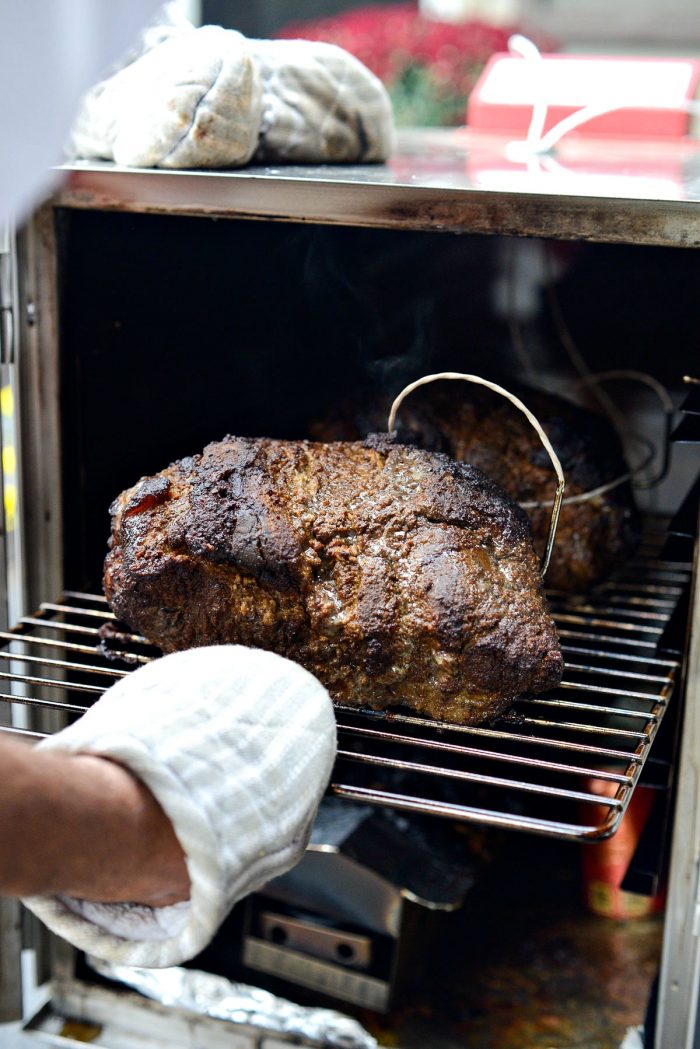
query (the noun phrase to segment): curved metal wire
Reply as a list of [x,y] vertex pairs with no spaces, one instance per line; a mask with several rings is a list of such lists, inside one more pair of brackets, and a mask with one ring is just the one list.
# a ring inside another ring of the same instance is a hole
[[440,380],[460,380],[483,386],[503,396],[522,412],[537,432],[552,462],[558,481],[553,503],[545,550],[540,567],[540,573],[543,579],[550,563],[565,487],[565,479],[560,461],[550,441],[536,417],[517,397],[504,388],[479,376],[455,372],[442,372],[425,376],[406,386],[393,401],[390,411],[388,422],[389,433],[394,431],[397,412],[404,399],[418,387]]

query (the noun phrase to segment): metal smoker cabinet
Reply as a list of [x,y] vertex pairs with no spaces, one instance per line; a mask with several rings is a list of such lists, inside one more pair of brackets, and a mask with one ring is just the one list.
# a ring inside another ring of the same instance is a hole
[[[15,543],[21,568],[12,575],[12,623],[23,617],[30,626],[35,609],[56,610],[68,632],[60,644],[70,646],[71,615],[102,614],[100,600],[69,593],[64,604],[54,604],[66,588],[67,493],[63,489],[65,474],[64,416],[73,402],[59,348],[66,333],[60,307],[66,257],[62,242],[62,216],[127,216],[134,229],[155,216],[193,220],[230,220],[431,234],[442,233],[692,249],[700,247],[700,147],[692,142],[663,145],[598,144],[586,150],[580,145],[563,146],[554,163],[514,164],[504,159],[503,143],[458,132],[403,132],[395,155],[386,166],[246,169],[230,173],[170,172],[119,169],[109,164],[78,164],[65,168],[63,186],[17,237],[16,279],[13,286],[14,350],[11,381],[17,392],[14,441],[20,454],[20,490]],[[685,714],[676,778],[677,788],[669,896],[660,987],[657,1047],[663,1049],[690,1049],[694,1046],[698,984],[700,816],[697,791],[700,754],[700,611],[696,586],[687,625],[688,651],[682,668]],[[372,793],[341,777],[331,787],[337,795],[462,819],[578,837],[583,828],[555,823],[538,815],[522,820],[469,804],[443,805],[430,798],[392,797],[387,790]],[[69,1001],[77,986],[70,951],[57,947],[52,971],[57,995]],[[604,832],[613,831],[637,782],[641,763],[625,780]],[[16,720],[15,732],[52,731],[60,721]],[[26,699],[27,675],[17,674],[7,698]],[[648,698],[651,726],[664,702],[664,689]],[[644,729],[640,745],[645,753],[655,731]],[[342,730],[358,732],[348,714]],[[693,372],[696,361],[678,365]],[[425,737],[428,745],[440,747],[440,741]],[[66,663],[57,675],[71,673]],[[367,763],[381,764],[372,753]]]

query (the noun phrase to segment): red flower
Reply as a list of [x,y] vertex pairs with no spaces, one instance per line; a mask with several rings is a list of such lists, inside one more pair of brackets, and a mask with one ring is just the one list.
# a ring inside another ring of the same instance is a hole
[[[289,39],[299,38],[333,43],[353,54],[385,83],[390,91],[402,83],[409,71],[418,69],[423,73],[419,82],[442,96],[451,95],[450,111],[457,114],[486,62],[493,53],[506,50],[509,37],[518,30],[516,26],[498,27],[476,20],[455,24],[428,19],[421,16],[415,3],[404,2],[361,7],[337,16],[291,23],[282,29],[278,36]],[[537,43],[552,50],[553,42],[540,38]]]

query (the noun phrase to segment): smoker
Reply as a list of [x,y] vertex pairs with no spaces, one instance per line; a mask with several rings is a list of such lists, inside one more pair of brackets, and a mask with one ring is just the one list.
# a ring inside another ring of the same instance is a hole
[[[314,413],[336,402],[339,390],[360,377],[395,387],[432,368],[433,356],[464,371],[523,372],[522,342],[535,332],[535,320],[517,295],[535,287],[543,247],[570,277],[561,287],[570,317],[611,334],[599,353],[605,369],[629,370],[638,349],[644,368],[668,383],[679,411],[671,473],[644,501],[649,518],[639,548],[611,579],[588,594],[550,594],[567,664],[562,685],[541,697],[521,697],[507,716],[478,727],[438,726],[416,715],[338,708],[339,752],[329,791],[336,805],[355,805],[503,836],[524,832],[528,840],[580,842],[588,848],[615,835],[639,784],[651,784],[664,799],[631,882],[651,893],[668,865],[668,893],[658,997],[657,1047],[671,1049],[695,1045],[698,989],[697,859],[700,843],[696,772],[700,743],[700,611],[697,594],[697,463],[692,446],[700,440],[698,360],[691,303],[699,285],[700,189],[697,147],[686,143],[681,160],[607,144],[569,175],[560,169],[499,170],[489,138],[446,132],[404,132],[389,165],[373,167],[266,168],[220,173],[121,170],[107,163],[66,167],[62,189],[0,247],[5,520],[2,619],[2,711],[5,730],[38,738],[82,711],[120,674],[153,655],[141,638],[124,639],[124,665],[104,658],[97,631],[112,616],[100,592],[110,502],[121,489],[226,433],[300,438]],[[251,982],[264,973],[333,1000],[331,975],[347,989],[334,1000],[388,1009],[392,978],[384,974],[378,991],[368,959],[372,940],[357,914],[329,932],[328,916],[313,897],[313,881],[341,878],[338,850],[311,846],[308,882],[274,886],[237,918],[237,960]],[[35,947],[40,978],[51,977],[51,1010],[95,1024],[125,997],[91,980],[74,952],[34,928],[7,902],[2,910],[3,1015],[20,1013],[20,949]],[[655,348],[636,313],[638,273],[658,273],[660,284],[644,291],[658,302],[668,294],[667,343]],[[536,338],[530,366],[561,380],[561,359]],[[664,433],[644,404],[629,405],[633,428],[661,441]],[[168,1012],[144,1007],[144,1030],[160,1031]],[[408,897],[384,870],[382,891]],[[606,272],[616,294],[604,302],[599,288]],[[448,913],[464,899],[466,883],[443,906]],[[372,875],[372,858],[351,861]],[[373,930],[395,939],[397,924]],[[494,339],[494,315],[508,339]],[[591,780],[608,785],[601,797]]]

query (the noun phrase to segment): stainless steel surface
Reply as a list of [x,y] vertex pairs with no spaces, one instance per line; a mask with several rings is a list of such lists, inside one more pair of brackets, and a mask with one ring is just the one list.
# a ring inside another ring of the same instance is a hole
[[368,936],[335,929],[275,912],[265,911],[259,915],[261,938],[268,942],[353,968],[366,969],[372,962],[372,939]]
[[14,361],[15,345],[15,314],[16,306],[15,283],[15,272],[16,262],[12,248],[14,238],[10,239],[9,233],[0,231],[0,365],[10,364]]
[[19,306],[16,241],[14,228],[0,229],[0,446],[2,453],[0,476],[0,628],[6,628],[10,616],[17,613],[16,594],[16,582],[20,553],[17,543],[17,507],[13,506],[12,518],[8,519],[6,508],[10,501],[6,491],[8,468],[16,463],[18,442],[16,421],[12,407],[13,392],[15,387],[16,319]]
[[[376,1042],[355,1020],[333,1011],[301,1007],[255,988],[232,984],[222,978],[193,970],[170,969],[146,970],[94,963],[106,976],[128,986],[118,990],[76,980],[57,987],[55,996],[24,1024],[22,1036],[10,1045],[33,1047],[45,1044],[66,1049],[78,1049],[88,1043],[102,1049],[246,1049],[289,1049],[293,1046],[322,1049],[374,1049]],[[0,1045],[5,1046],[0,1027]]]
[[[220,1045],[238,1049],[237,1034],[254,1036],[256,1049],[272,1049],[273,1045],[291,1044],[328,1049],[377,1049],[376,1041],[357,1020],[332,1009],[300,1005],[262,989],[199,970],[175,966],[162,969],[147,969],[110,963],[97,958],[90,958],[87,963],[100,975],[133,989],[150,1002],[154,1015],[162,1005],[173,1017],[174,1023],[190,1020],[190,1036],[185,1043],[188,1047]],[[221,1040],[210,1040],[205,1029],[197,1029],[200,1020],[218,1021]],[[279,1040],[268,1045],[267,1038]]]
[[508,139],[456,129],[400,131],[395,153],[386,165],[247,168],[222,172],[165,171],[121,168],[109,163],[78,162],[64,166],[65,184],[56,201],[61,207],[337,224],[368,227],[520,235],[605,242],[689,246],[700,245],[700,141],[687,139],[665,143],[603,142],[563,142],[554,155],[517,162],[509,158]]
[[[266,885],[265,896],[294,909],[308,910],[310,900],[315,898],[322,907],[324,915],[336,924],[343,926],[356,926],[377,934],[399,939],[403,915],[404,890],[366,865],[332,849],[320,848],[312,842],[299,863],[282,877]],[[414,897],[421,906],[430,907],[429,901]],[[454,909],[448,905],[445,910]]]
[[34,607],[48,594],[56,594],[63,585],[63,561],[60,416],[59,387],[60,378],[57,285],[57,255],[54,232],[54,213],[50,206],[38,212],[20,235],[18,244],[20,264],[18,268],[19,301],[18,316],[23,319],[17,330],[17,392],[15,398],[18,432],[17,457],[20,468],[18,505],[21,512],[16,531],[20,548],[21,590],[20,615]]
[[[14,230],[6,227],[0,227],[0,449],[3,453],[0,471],[0,630],[7,627],[9,613],[17,611],[15,582],[18,570],[16,518],[9,520],[6,514],[6,467],[11,464],[10,456],[15,459],[16,444],[13,419],[8,418],[8,391],[12,389],[16,341],[15,334],[18,303],[17,286],[17,261]],[[0,1023],[18,1019],[22,1014],[21,958],[22,940],[21,909],[18,900],[0,899]],[[16,719],[13,707],[3,703],[0,712],[0,725],[10,727]]]
[[[558,837],[597,840],[615,833],[673,692],[678,660],[656,656],[654,648],[680,592],[685,571],[644,557],[593,594],[579,598],[552,593],[551,598],[564,646],[566,669],[561,686],[543,695],[519,697],[506,715],[483,726],[447,725],[401,711],[375,712],[337,706],[339,741],[338,758],[330,788],[335,795],[355,800],[481,824],[533,831]],[[124,635],[112,652],[125,659],[106,659],[98,647],[98,626],[113,619],[102,596],[66,592],[58,602],[44,602],[33,616],[22,617],[14,630],[0,634],[5,650],[0,656],[0,702],[17,701],[38,710],[77,716],[113,682],[158,653],[133,635]]]
[[20,958],[22,944],[21,927],[21,910],[19,900],[0,898],[0,1024],[17,1019],[22,1016],[22,996]]
[[380,1012],[386,1011],[390,998],[390,985],[384,980],[360,972],[352,971],[334,963],[310,957],[308,954],[278,947],[254,936],[247,936],[244,941],[242,958],[245,965],[256,972],[266,973],[334,999]]
[[[694,563],[696,567],[688,628],[689,650],[684,675],[685,707],[676,776],[676,798],[659,990],[656,1036],[656,1049],[691,1049],[698,1044],[698,990],[700,979],[700,584],[696,575],[700,562],[700,539],[696,538]],[[700,522],[695,536],[700,536]]]

